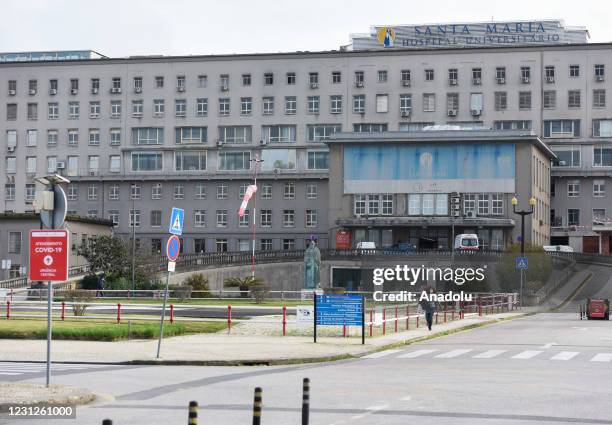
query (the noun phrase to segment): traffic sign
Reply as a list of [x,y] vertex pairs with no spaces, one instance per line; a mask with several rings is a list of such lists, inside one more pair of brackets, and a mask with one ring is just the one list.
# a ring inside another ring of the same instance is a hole
[[54,203],[53,211],[43,210],[40,211],[40,218],[44,228],[51,229],[57,229],[62,227],[65,221],[67,210],[67,200],[65,192],[59,185],[54,185],[52,189],[53,193]]
[[518,270],[527,270],[528,268],[528,257],[516,257],[516,262],[515,269]]
[[184,210],[179,208],[173,208],[170,221],[169,233],[179,236],[182,235],[184,218]]
[[335,325],[362,326],[363,322],[363,297],[360,295],[316,295],[316,321],[317,325]]
[[29,277],[31,281],[38,281],[61,282],[68,280],[69,238],[69,234],[67,230],[30,230],[29,241]]
[[171,262],[175,262],[178,258],[180,251],[180,241],[177,235],[173,235],[169,237],[167,243],[166,252],[168,260]]

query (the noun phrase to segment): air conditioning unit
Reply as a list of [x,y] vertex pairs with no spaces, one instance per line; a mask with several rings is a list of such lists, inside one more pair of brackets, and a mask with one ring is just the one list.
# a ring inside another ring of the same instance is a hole
[[7,146],[8,153],[9,152],[14,152],[16,148],[15,146]]
[[363,88],[364,86],[364,82],[362,81],[356,81],[355,83],[356,87]]
[[457,115],[457,110],[451,109],[447,111],[448,116],[453,116],[453,117]]
[[472,81],[473,85],[481,85],[481,78],[473,78]]
[[15,96],[16,94],[16,90],[9,90],[9,95],[11,96]]
[[267,143],[267,140],[263,139],[260,140],[260,145],[264,146],[267,145],[268,141]]
[[111,88],[110,92],[114,94],[118,94],[122,91],[120,87],[114,87],[112,88]]
[[133,117],[138,118],[142,118],[143,114],[140,112],[135,112],[134,114],[133,112]]
[[480,116],[482,111],[477,109],[475,109],[471,110],[472,117],[473,116]]
[[91,93],[94,94],[98,94],[99,89],[96,87],[95,87],[91,89]]
[[177,89],[178,92],[183,92],[185,91],[185,87],[183,86],[178,86]]
[[57,170],[60,170],[65,169],[66,165],[65,161],[58,161],[56,166]]
[[71,89],[71,92],[70,90],[71,95],[74,95],[78,94],[78,89]]
[[134,87],[134,92],[137,93],[141,93],[142,91],[142,87]]
[[546,78],[546,82],[549,83],[554,83],[555,79],[553,76],[549,76],[547,77]]
[[461,207],[460,209],[460,204],[453,204],[451,207],[452,210],[455,211],[460,211]]
[[49,94],[52,95],[56,95],[57,93],[57,89],[56,89],[53,88],[49,90]]
[[90,170],[89,173],[90,176],[95,176],[97,173],[98,172],[94,171]]
[[595,77],[596,81],[598,82],[602,82],[604,81],[604,77],[603,75],[599,75]]
[[359,112],[360,115],[365,115],[365,110],[362,110],[360,111]]
[[522,83],[527,84],[530,82],[530,78],[528,77],[522,77],[521,80]]
[[452,214],[453,217],[460,217],[460,211],[453,211]]
[[496,79],[498,84],[505,84],[505,77],[497,77],[497,79]]
[[317,82],[314,82],[310,83],[310,88],[313,89],[317,89],[319,87],[319,83]]
[[402,80],[402,86],[406,87],[410,87],[411,83],[411,81],[409,80]]
[[35,89],[30,89],[29,92],[30,95],[35,95],[37,92],[37,90]]
[[224,84],[223,85],[222,84],[220,88],[221,90],[222,91],[228,91],[229,89],[228,85]]
[[218,138],[216,142],[218,147],[223,146],[224,143],[223,140],[219,139]]
[[449,85],[452,85],[453,86],[458,84],[458,80],[456,79],[449,79]]
[[466,212],[465,217],[468,218],[472,219],[477,217],[476,212],[472,210]]
[[410,111],[408,110],[404,110],[406,111],[401,111],[401,117],[405,118],[410,117]]

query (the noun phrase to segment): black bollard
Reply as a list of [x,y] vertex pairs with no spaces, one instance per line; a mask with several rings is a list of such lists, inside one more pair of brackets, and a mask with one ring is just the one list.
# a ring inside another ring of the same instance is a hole
[[254,400],[253,411],[253,425],[260,425],[261,423],[262,405],[262,390],[260,387],[256,387],[258,388],[255,388]]
[[198,421],[198,403],[195,401],[191,401],[189,404],[188,425],[197,425]]
[[302,425],[309,425],[309,416],[310,394],[310,383],[309,378],[303,378],[303,387],[302,410]]

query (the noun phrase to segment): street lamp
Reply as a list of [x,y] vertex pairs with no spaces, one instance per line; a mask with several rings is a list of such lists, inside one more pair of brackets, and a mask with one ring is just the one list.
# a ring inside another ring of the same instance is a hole
[[[513,208],[513,213],[521,216],[521,257],[524,257],[525,251],[525,216],[533,214],[536,203],[536,199],[532,196],[529,200],[530,210],[521,210],[517,211],[518,199],[514,196],[511,201]],[[520,302],[521,308],[523,303],[523,275],[524,271],[521,267],[520,272]]]

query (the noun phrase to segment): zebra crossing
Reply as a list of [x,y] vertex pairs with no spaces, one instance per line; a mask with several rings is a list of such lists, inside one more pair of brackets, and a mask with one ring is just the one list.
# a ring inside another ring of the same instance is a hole
[[[3,375],[7,377],[18,376],[28,374],[34,374],[45,373],[46,369],[46,363],[26,363],[4,362],[0,362],[0,379]],[[88,369],[96,369],[109,366],[105,365],[82,364],[52,364],[52,372],[63,372],[80,371]]]
[[564,361],[579,360],[600,363],[608,363],[612,362],[612,352],[600,353],[572,351],[559,351],[529,350],[515,351],[503,349],[491,349],[483,351],[475,349],[429,349],[407,350],[396,349],[377,352],[362,357],[362,359],[381,359],[385,358],[408,359],[426,358],[437,359],[465,359],[469,358],[482,360],[500,358],[508,358],[516,361],[533,359],[538,360]]

